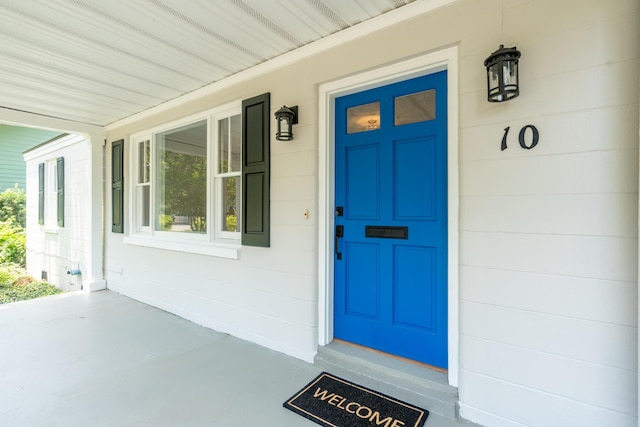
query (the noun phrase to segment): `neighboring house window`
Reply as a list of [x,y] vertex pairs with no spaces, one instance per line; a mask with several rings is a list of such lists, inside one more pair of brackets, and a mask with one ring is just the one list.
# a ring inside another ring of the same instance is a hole
[[55,158],[39,164],[38,221],[39,224],[43,225],[47,228],[64,227],[64,158]]
[[169,125],[132,136],[131,148],[134,182],[132,191],[134,235],[179,241],[201,242],[214,241],[238,242],[240,238],[239,216],[241,211],[240,201],[241,183],[241,103],[234,103]]

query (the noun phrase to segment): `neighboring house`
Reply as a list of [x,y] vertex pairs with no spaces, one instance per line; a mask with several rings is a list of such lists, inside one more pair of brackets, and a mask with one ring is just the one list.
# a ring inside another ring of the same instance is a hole
[[60,134],[60,132],[0,124],[0,192],[16,186],[25,190],[26,169],[22,153],[27,150],[48,140]]
[[[28,240],[30,269],[60,277],[78,265],[87,289],[108,288],[202,324],[313,363],[317,351],[337,338],[445,369],[449,384],[458,388],[460,416],[487,426],[637,426],[638,392],[638,166],[640,22],[638,1],[593,2],[544,0],[487,2],[459,0],[441,8],[391,21],[374,19],[364,28],[347,30],[145,112],[107,125],[104,157],[102,135],[69,136],[28,153]],[[484,59],[502,44],[520,49],[520,96],[506,103],[488,103]],[[38,164],[53,167],[58,158],[64,158],[64,225],[48,227],[46,203],[44,224],[38,225]],[[276,141],[274,112],[284,105],[300,107],[293,141]],[[100,227],[103,204],[106,227]]]

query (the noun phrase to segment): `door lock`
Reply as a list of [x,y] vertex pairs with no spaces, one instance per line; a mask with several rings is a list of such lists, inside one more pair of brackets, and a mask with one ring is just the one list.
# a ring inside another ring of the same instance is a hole
[[339,239],[343,237],[344,237],[344,226],[342,225],[336,225],[335,236],[335,249],[336,257],[337,261],[342,259],[342,254],[339,249]]

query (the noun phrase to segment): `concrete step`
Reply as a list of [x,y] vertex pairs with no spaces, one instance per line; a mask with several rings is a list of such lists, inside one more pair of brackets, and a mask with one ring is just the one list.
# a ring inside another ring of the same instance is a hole
[[406,402],[428,410],[433,413],[453,420],[457,419],[457,411],[458,395],[457,388],[450,386],[446,374],[425,367],[410,363],[360,348],[334,341],[328,345],[319,348],[313,364],[328,372],[363,386],[380,392]]

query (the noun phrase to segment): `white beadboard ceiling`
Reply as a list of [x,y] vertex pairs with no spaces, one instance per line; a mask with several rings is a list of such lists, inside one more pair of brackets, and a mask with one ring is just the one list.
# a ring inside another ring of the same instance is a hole
[[104,126],[190,92],[322,38],[410,3],[415,0],[0,0],[0,108],[9,109],[93,125]]

